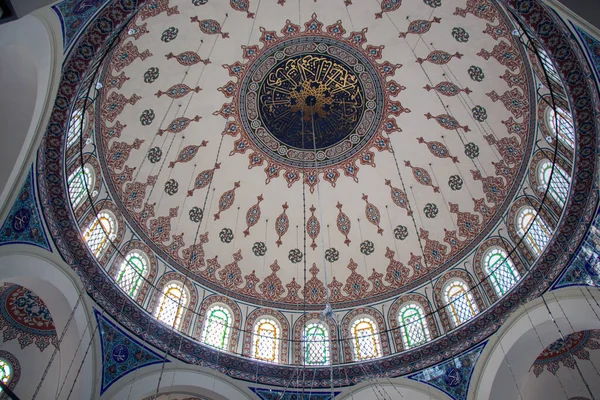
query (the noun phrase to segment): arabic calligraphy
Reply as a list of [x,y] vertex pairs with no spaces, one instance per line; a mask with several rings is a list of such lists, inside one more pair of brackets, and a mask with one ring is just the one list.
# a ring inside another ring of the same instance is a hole
[[265,78],[259,92],[259,109],[261,118],[266,128],[278,139],[289,146],[301,149],[323,149],[338,143],[350,135],[356,128],[361,119],[365,106],[365,101],[358,76],[347,66],[325,55],[308,55],[304,54],[289,58],[275,66]]

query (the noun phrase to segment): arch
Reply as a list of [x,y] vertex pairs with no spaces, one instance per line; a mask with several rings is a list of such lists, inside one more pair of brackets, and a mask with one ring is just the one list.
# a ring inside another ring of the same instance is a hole
[[547,124],[549,130],[554,138],[556,138],[564,144],[569,149],[574,150],[575,146],[575,130],[572,115],[566,110],[569,108],[562,104],[558,104],[556,108],[548,107],[546,109],[546,119],[545,123]]
[[112,201],[108,200],[104,200],[97,202],[94,206],[81,221],[80,227],[84,228],[80,230],[84,233],[97,218],[94,209],[100,214],[102,212],[110,212],[115,222],[115,232],[116,234],[114,238],[107,242],[106,246],[97,259],[100,265],[106,265],[111,256],[115,253],[122,242],[125,230],[125,224],[122,215]]
[[529,250],[537,257],[541,255],[551,239],[552,231],[542,217],[538,216],[538,212],[530,206],[524,206],[519,209],[516,222],[517,227],[517,231],[520,237],[524,238],[524,242],[528,245]]
[[21,374],[21,367],[19,362],[17,358],[11,353],[7,351],[0,350],[0,380],[9,387],[9,389],[13,390],[19,381]]
[[192,317],[197,304],[197,294],[194,285],[180,273],[176,272],[169,272],[162,275],[155,287],[152,299],[149,305],[148,310],[154,315],[164,294],[165,287],[172,282],[177,282],[183,286],[188,296],[187,305],[183,309],[180,324],[178,330],[182,332],[187,333],[190,327]]
[[275,310],[267,308],[261,308],[253,311],[247,316],[244,335],[244,343],[243,354],[252,358],[253,343],[252,338],[256,324],[261,318],[270,318],[275,320],[281,330],[279,348],[279,358],[278,362],[283,364],[288,362],[289,338],[289,323],[283,314]]
[[144,304],[152,284],[156,278],[157,272],[157,260],[153,251],[143,242],[136,240],[132,240],[122,247],[113,261],[109,269],[109,273],[116,283],[117,280],[126,255],[133,251],[138,251],[143,253],[148,262],[147,264],[148,270],[145,278],[141,280],[140,287],[135,299],[140,304]]
[[[569,287],[550,292],[520,307],[502,326],[492,338],[482,353],[477,363],[483,367],[475,370],[468,399],[483,399],[496,400],[519,397],[519,391],[525,381],[528,372],[535,360],[546,347],[561,337],[554,323],[558,324],[564,336],[579,331],[600,328],[600,320],[596,317],[600,311],[600,291],[594,288],[584,292],[579,288]],[[552,315],[548,312],[550,308]]]
[[232,318],[230,325],[230,334],[228,348],[224,349],[236,354],[237,345],[240,334],[242,317],[241,316],[241,312],[238,305],[228,297],[220,295],[213,295],[204,299],[201,305],[195,327],[194,337],[201,339],[208,310],[212,308],[215,305],[221,305],[227,307],[231,314]]
[[77,167],[74,171],[70,173],[67,179],[67,186],[72,208],[76,209],[81,206],[89,191],[94,184],[96,174],[94,169],[88,164]]
[[521,278],[521,276],[515,266],[508,254],[504,249],[497,247],[491,247],[485,254],[483,259],[484,269],[487,275],[488,280],[492,285],[498,298],[501,297],[513,288]]
[[542,219],[547,224],[551,231],[554,231],[556,225],[556,221],[546,207],[540,207],[541,204],[537,198],[530,196],[523,196],[513,202],[509,211],[507,218],[507,228],[510,237],[514,244],[516,243],[521,255],[531,264],[536,260],[538,256],[531,249],[526,240],[522,240],[518,230],[518,220],[520,211],[524,208],[527,207],[531,208],[538,212]]
[[213,304],[206,314],[204,326],[202,331],[201,340],[204,344],[222,350],[228,350],[231,333],[231,327],[233,320],[232,314],[227,306],[220,304]]
[[139,292],[145,281],[149,272],[149,264],[148,257],[144,252],[137,250],[130,250],[125,255],[116,276],[115,282],[132,298],[137,299]]
[[363,315],[355,318],[351,325],[352,341],[351,339],[354,357],[354,361],[361,361],[379,358],[382,356],[380,341],[380,333],[375,322],[371,317]]
[[97,258],[101,257],[110,244],[110,241],[114,239],[118,230],[118,226],[116,223],[116,219],[112,213],[108,210],[104,210],[99,211],[95,218],[91,220],[89,224],[85,228],[83,234],[83,238],[92,254]]
[[[556,136],[548,122],[549,115],[552,108],[552,101],[549,95],[545,95],[538,101],[537,112],[537,116],[538,126],[545,140],[551,147],[548,151],[552,153],[554,152],[554,147],[557,147],[559,154],[563,155],[569,160],[573,159],[574,151],[571,147],[566,144],[561,140],[555,140],[555,136]],[[568,104],[555,98],[555,101],[558,101],[557,106],[564,108],[568,108]],[[552,88],[556,89],[555,84]]]
[[[102,181],[102,177],[100,173],[101,170],[96,157],[91,154],[84,154],[85,165],[93,171],[94,178],[89,188],[89,191],[93,201],[95,201],[99,193]],[[77,220],[78,220],[89,211],[90,207],[89,199],[87,197],[87,191],[83,200],[73,211]],[[79,159],[72,163],[67,167],[66,176],[69,177],[73,175],[82,165]],[[67,177],[67,184],[69,180]]]
[[336,400],[379,400],[383,397],[387,399],[402,400],[450,400],[451,398],[437,388],[424,383],[404,378],[389,378],[386,380],[381,380],[375,384],[366,380],[353,386],[344,388],[341,394],[335,397]]
[[[532,189],[539,199],[544,198],[545,188],[542,181],[541,181],[538,173],[540,164],[545,161],[554,161],[564,172],[570,183],[572,171],[572,167],[570,163],[563,158],[562,156],[558,155],[555,158],[553,150],[549,149],[541,150],[535,153],[530,162],[529,167],[529,177]],[[555,200],[551,195],[545,197],[544,205],[547,205],[553,212],[556,217],[561,216],[563,209]]]
[[569,193],[570,183],[570,178],[564,170],[558,165],[554,165],[551,161],[546,159],[541,162],[538,166],[538,176],[540,181],[544,188],[550,194],[550,198],[559,205],[561,209],[564,208],[565,203]]
[[272,362],[277,362],[279,358],[279,354],[281,345],[281,328],[276,320],[266,316],[263,316],[257,320],[253,327],[252,348],[251,357],[258,360]]
[[434,290],[434,298],[438,309],[442,309],[445,310],[439,313],[444,328],[447,332],[455,328],[455,326],[452,321],[453,318],[450,309],[446,305],[444,292],[446,288],[447,284],[458,279],[465,283],[469,293],[472,295],[475,306],[480,314],[485,308],[479,289],[476,287],[472,278],[468,272],[463,270],[451,270],[442,276],[436,283]]
[[189,298],[189,294],[181,281],[169,281],[163,288],[162,296],[160,296],[154,315],[156,319],[164,323],[168,326],[172,326],[176,329],[180,329],[184,313],[187,308]]
[[342,328],[342,336],[344,356],[345,361],[348,362],[354,361],[353,352],[353,337],[351,324],[358,318],[361,316],[366,316],[371,317],[376,324],[382,353],[382,357],[390,354],[390,348],[385,321],[381,313],[373,308],[365,307],[361,307],[353,310],[345,315],[341,322]]
[[401,351],[406,349],[402,338],[402,324],[398,317],[401,308],[405,305],[410,303],[417,304],[421,307],[424,313],[428,329],[432,340],[439,336],[437,325],[436,325],[430,304],[426,297],[420,294],[414,293],[412,294],[404,295],[395,301],[390,308],[388,314],[388,319],[390,322],[390,327],[396,348],[397,351]]
[[324,324],[328,329],[330,344],[330,363],[335,364],[339,362],[339,340],[337,328],[335,324],[328,320],[324,321],[321,313],[315,312],[302,314],[296,321],[293,326],[294,356],[294,362],[301,366],[304,360],[303,349],[303,339],[305,326],[313,322],[317,322],[318,321]]
[[[479,246],[475,255],[473,264],[475,273],[481,285],[492,302],[496,302],[499,298],[496,291],[493,286],[484,267],[485,255],[491,249],[496,248],[504,250],[508,255],[512,249],[512,244],[505,239],[497,237],[488,239]],[[525,275],[527,271],[524,265],[519,257],[517,252],[513,252],[510,257],[512,263],[521,277]]]

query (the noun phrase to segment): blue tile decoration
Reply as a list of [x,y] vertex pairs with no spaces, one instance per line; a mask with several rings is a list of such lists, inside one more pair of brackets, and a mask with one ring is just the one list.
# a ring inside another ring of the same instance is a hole
[[417,381],[430,385],[446,393],[454,400],[466,400],[469,388],[471,377],[477,361],[487,342],[487,341],[453,359],[408,376],[408,378]]
[[102,358],[102,375],[100,392],[100,396],[113,384],[118,380],[128,374],[140,368],[151,365],[163,362],[163,356],[152,350],[140,343],[109,320],[96,310],[94,310],[95,315],[99,328]]
[[317,392],[305,391],[303,392],[287,390],[286,391],[280,390],[274,390],[262,388],[257,388],[249,387],[261,400],[331,400],[337,396],[340,392],[333,392],[333,397],[331,392]]
[[63,45],[65,50],[70,46],[73,41],[83,29],[96,11],[100,9],[107,0],[64,0],[50,7],[57,15],[60,21],[63,35]]
[[562,274],[556,281],[550,290],[571,286],[585,286],[600,287],[600,209],[596,214],[595,218],[584,239],[571,260],[569,265]]
[[40,247],[49,251],[52,251],[42,223],[35,192],[33,173],[33,167],[31,167],[18,196],[4,222],[0,231],[0,245],[15,244],[28,244]]
[[571,25],[578,35],[580,39],[584,44],[585,49],[588,56],[592,62],[594,71],[597,79],[600,80],[600,41],[595,38],[589,34],[583,29],[575,24],[571,23]]

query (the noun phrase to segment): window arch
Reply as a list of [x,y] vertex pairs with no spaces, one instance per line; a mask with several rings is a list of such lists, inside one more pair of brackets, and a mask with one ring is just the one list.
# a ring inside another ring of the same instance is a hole
[[355,320],[352,326],[351,331],[353,339],[353,345],[355,360],[358,361],[371,359],[380,357],[382,355],[380,341],[377,326],[371,318],[365,316]]
[[398,315],[403,343],[404,347],[407,348],[418,346],[430,340],[431,338],[424,312],[421,306],[415,303],[408,303],[401,308]]
[[148,276],[149,264],[147,256],[138,250],[133,250],[127,254],[118,272],[116,282],[129,296],[135,299],[137,296],[145,278]]
[[67,148],[69,148],[76,143],[79,139],[84,126],[84,117],[82,109],[75,109],[71,115],[71,119],[70,119],[67,137]]
[[74,209],[78,207],[86,197],[87,191],[94,187],[94,181],[95,175],[93,170],[88,164],[82,167],[80,165],[68,178],[68,186],[69,196],[72,208]]
[[466,284],[460,280],[452,280],[445,286],[444,293],[445,301],[455,326],[458,326],[475,317],[478,313],[478,308]]
[[[8,386],[10,381],[13,377],[13,370],[12,366],[9,361],[3,358],[0,358],[0,379],[4,384]],[[2,392],[2,389],[0,389],[0,392]]]
[[279,358],[280,339],[281,339],[280,329],[278,325],[273,319],[267,318],[261,318],[255,323],[253,331],[253,338],[252,342],[253,346],[252,354],[255,359],[272,362],[276,362]]
[[102,252],[109,244],[109,239],[113,240],[116,236],[116,225],[114,217],[106,211],[102,211],[97,216],[89,225],[83,237],[95,257],[99,257]]
[[484,266],[486,273],[494,288],[498,297],[500,297],[507,293],[520,279],[520,274],[507,254],[503,249],[496,248],[492,248],[484,255]]
[[567,174],[558,164],[554,164],[554,170],[553,167],[553,163],[548,160],[544,160],[540,165],[539,170],[539,178],[544,190],[547,189],[549,193],[560,207],[564,207],[565,202],[568,195],[570,184],[570,178]]
[[560,83],[561,81],[560,77],[552,61],[547,53],[544,49],[538,47],[538,51],[540,56],[541,63],[543,68],[551,79],[555,81]]
[[204,325],[202,336],[202,342],[207,345],[222,350],[227,350],[228,348],[231,331],[232,320],[231,313],[227,308],[217,304],[213,306],[208,310]]
[[547,245],[550,239],[552,232],[550,228],[540,216],[536,218],[537,213],[532,207],[524,207],[519,214],[517,223],[518,227],[518,232],[520,236],[525,238],[525,240],[535,255],[539,256]]
[[307,365],[328,365],[330,362],[330,345],[328,328],[320,322],[314,322],[305,326],[303,335],[304,355],[304,360]]
[[555,133],[557,138],[571,149],[574,149],[575,145],[575,134],[573,120],[569,112],[558,106],[556,108],[556,112],[550,105],[548,108],[547,119],[548,125],[553,133]]
[[158,320],[177,329],[180,327],[184,309],[187,305],[189,296],[183,286],[180,282],[172,282],[164,286],[163,290],[163,294],[159,302],[155,315]]

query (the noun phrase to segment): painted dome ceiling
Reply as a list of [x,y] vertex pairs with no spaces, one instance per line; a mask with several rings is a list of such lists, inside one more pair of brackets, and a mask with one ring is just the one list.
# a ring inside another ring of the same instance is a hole
[[140,10],[103,69],[101,98],[96,104],[95,137],[101,170],[109,192],[129,227],[158,255],[200,285],[250,303],[290,308],[306,307],[319,309],[329,301],[335,308],[385,299],[417,287],[457,264],[496,228],[522,182],[534,136],[528,116],[533,115],[528,60],[511,34],[512,28],[501,8],[466,6],[464,1],[383,2],[341,1],[196,1],[161,1]]

